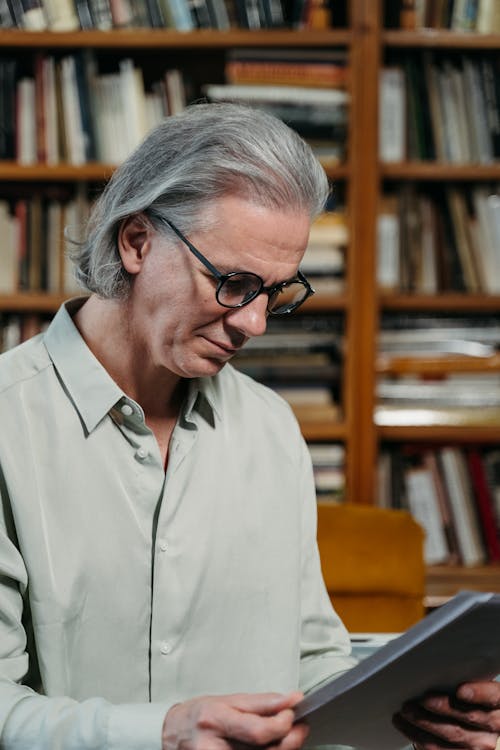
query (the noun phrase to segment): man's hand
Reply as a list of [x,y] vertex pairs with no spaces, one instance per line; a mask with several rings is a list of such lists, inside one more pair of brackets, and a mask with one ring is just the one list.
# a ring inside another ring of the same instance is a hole
[[236,694],[232,695],[196,698],[173,706],[166,715],[162,733],[162,750],[233,750],[243,745],[265,747],[272,746],[273,750],[299,750],[308,735],[308,726],[299,723],[295,724],[293,708],[303,696],[299,691],[285,695],[275,693],[253,694]]
[[444,748],[463,748],[467,750],[494,750],[500,748],[498,743],[500,734],[500,683],[492,681],[466,683],[459,687],[455,696],[450,697],[442,694],[430,694],[417,701],[408,702],[394,718],[395,726],[407,736],[418,750],[440,750]]

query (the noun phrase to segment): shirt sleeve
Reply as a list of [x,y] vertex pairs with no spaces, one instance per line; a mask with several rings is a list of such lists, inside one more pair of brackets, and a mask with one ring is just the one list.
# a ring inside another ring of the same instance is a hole
[[357,660],[352,657],[349,635],[343,623],[332,607],[322,576],[319,553],[316,539],[317,527],[317,505],[313,472],[309,451],[304,441],[302,441],[301,460],[301,496],[303,504],[302,521],[302,545],[301,554],[302,568],[301,591],[301,636],[300,689],[305,692],[332,675],[338,675],[355,665]]
[[6,514],[7,503],[0,503],[0,745],[3,750],[110,750],[160,750],[162,725],[169,706],[161,703],[114,705],[100,698],[94,698],[79,702],[67,697],[45,697],[20,682],[27,676],[29,663],[26,632],[22,623],[24,597],[27,591],[27,572],[21,555],[13,540],[13,525]]

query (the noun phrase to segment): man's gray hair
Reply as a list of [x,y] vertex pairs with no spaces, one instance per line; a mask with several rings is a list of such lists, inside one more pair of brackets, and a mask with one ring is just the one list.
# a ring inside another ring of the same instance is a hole
[[236,195],[261,206],[293,212],[302,211],[314,218],[323,209],[329,189],[325,173],[309,146],[292,130],[280,120],[262,111],[235,104],[194,104],[179,114],[167,118],[147,135],[145,139],[114,173],[94,207],[90,217],[86,240],[74,246],[71,253],[75,266],[77,279],[82,286],[104,298],[127,297],[131,281],[121,262],[117,244],[118,230],[123,220],[130,216],[142,214],[153,223],[158,216],[167,218],[187,234],[207,225],[207,208],[216,200],[228,195]]

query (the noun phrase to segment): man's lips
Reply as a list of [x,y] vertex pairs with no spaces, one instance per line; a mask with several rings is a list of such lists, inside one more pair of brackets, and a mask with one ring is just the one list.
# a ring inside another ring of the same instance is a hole
[[222,353],[229,356],[233,355],[237,352],[239,347],[234,347],[233,345],[219,342],[206,337],[205,336],[205,340],[215,348],[219,350]]

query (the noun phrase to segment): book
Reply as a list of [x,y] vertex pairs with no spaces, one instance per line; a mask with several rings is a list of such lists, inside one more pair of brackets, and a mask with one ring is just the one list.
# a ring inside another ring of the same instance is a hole
[[458,448],[450,447],[442,447],[438,453],[439,459],[448,493],[453,520],[458,542],[462,564],[467,567],[482,564],[485,560],[485,552],[480,533],[475,503],[470,484],[465,456]]
[[448,564],[457,564],[460,559],[458,542],[452,516],[449,498],[437,458],[435,450],[430,449],[423,452],[423,464],[432,474],[434,486],[440,511],[443,530],[446,538],[449,556],[447,560]]
[[498,646],[498,633],[500,629],[500,595],[487,592],[473,592],[463,591],[435,610],[400,636],[393,639],[349,670],[313,688],[295,708],[295,720],[309,724],[310,733],[305,743],[306,747],[340,744],[364,750],[399,750],[409,743],[393,726],[392,719],[405,701],[422,695],[428,691],[437,690],[452,694],[460,683],[472,680],[494,678],[500,671],[500,650]]
[[379,210],[377,218],[377,282],[379,287],[386,291],[395,291],[399,289],[401,280],[400,259],[400,226],[398,202],[398,197],[393,195],[387,195],[380,198]]
[[424,559],[427,566],[447,562],[449,557],[449,552],[442,522],[439,500],[431,471],[426,467],[422,465],[409,468],[405,472],[406,493],[409,510],[425,531],[424,542]]
[[37,160],[36,111],[35,83],[34,78],[28,77],[22,77],[17,84],[16,119],[17,124],[16,137],[16,156],[19,163],[25,165],[35,164]]
[[379,85],[379,156],[382,161],[387,163],[404,161],[406,157],[406,88],[404,70],[400,67],[392,66],[382,68],[380,72]]
[[4,200],[0,200],[0,236],[2,239],[2,249],[0,253],[0,294],[12,294],[17,290],[18,278],[18,265],[16,249],[14,220],[11,214],[8,202]]
[[232,50],[228,53],[225,66],[225,74],[226,82],[232,84],[255,84],[294,85],[324,88],[345,88],[348,80],[348,70],[345,55],[337,51],[315,50],[298,50],[288,49],[270,50],[257,48],[253,49]]
[[479,4],[476,21],[476,31],[480,33],[492,34],[496,34],[500,33],[500,5],[497,0],[479,0]]
[[48,22],[48,26],[51,31],[59,31],[64,32],[76,30],[80,28],[80,24],[75,5],[71,0],[42,0],[46,11]]
[[478,450],[474,448],[468,450],[466,454],[474,491],[478,515],[488,556],[490,562],[496,562],[500,561],[500,541],[499,539],[492,494],[488,485],[485,468],[483,464],[482,458]]
[[17,77],[18,63],[16,59],[8,58],[4,58],[0,60],[0,158],[12,160],[16,158],[16,117]]

